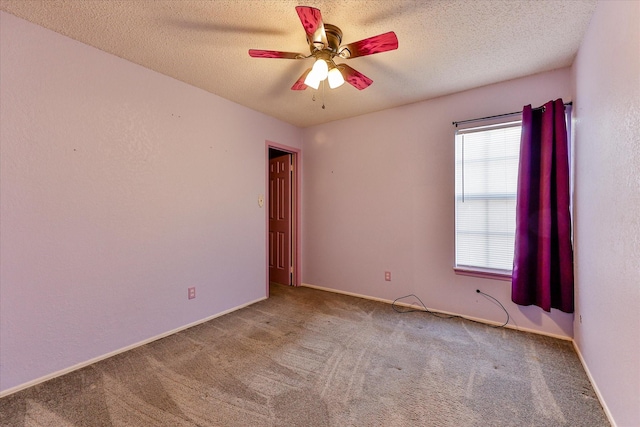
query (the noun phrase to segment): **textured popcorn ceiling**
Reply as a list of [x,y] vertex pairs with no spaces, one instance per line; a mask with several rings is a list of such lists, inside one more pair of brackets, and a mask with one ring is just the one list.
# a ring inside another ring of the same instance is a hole
[[[295,125],[303,127],[358,115],[571,65],[596,4],[595,0],[538,0],[484,0],[402,1],[344,0],[340,1],[228,0],[0,0],[0,9],[125,59]],[[324,22],[336,25],[343,31],[343,43],[348,43],[389,31],[395,31],[399,40],[399,50],[343,61],[374,80],[373,85],[361,92],[347,84],[324,93],[326,109],[322,109],[322,90],[291,91],[291,87],[304,70],[312,65],[312,60],[295,60],[250,58],[247,51],[251,48],[309,53],[304,32],[295,10],[296,5],[312,6],[321,9]]]

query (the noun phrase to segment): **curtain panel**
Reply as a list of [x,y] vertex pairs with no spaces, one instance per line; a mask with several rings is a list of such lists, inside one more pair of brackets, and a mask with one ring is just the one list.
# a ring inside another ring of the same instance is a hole
[[547,312],[554,308],[571,314],[574,310],[573,252],[571,234],[568,142],[563,100],[559,99],[546,103],[542,108],[533,108],[529,105],[523,108],[522,130],[517,191],[516,220],[516,230],[512,279],[512,302],[521,305],[537,305]]

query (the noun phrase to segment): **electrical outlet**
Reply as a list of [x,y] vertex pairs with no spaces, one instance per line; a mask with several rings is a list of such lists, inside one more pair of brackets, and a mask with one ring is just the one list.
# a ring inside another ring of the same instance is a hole
[[188,290],[188,299],[194,299],[196,297],[195,288],[196,287],[189,287]]
[[385,281],[391,281],[391,272],[389,271],[385,271]]

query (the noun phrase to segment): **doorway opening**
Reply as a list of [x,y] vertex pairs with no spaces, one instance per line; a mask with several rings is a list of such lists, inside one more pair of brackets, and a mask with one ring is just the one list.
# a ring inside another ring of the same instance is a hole
[[276,283],[293,286],[300,286],[299,227],[299,162],[299,156],[300,150],[267,141],[267,210],[266,214],[267,226],[267,296],[269,292],[269,283]]

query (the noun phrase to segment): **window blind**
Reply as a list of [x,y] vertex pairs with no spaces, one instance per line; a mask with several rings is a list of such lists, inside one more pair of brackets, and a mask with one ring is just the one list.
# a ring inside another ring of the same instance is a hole
[[515,230],[515,212],[521,126],[521,121],[512,121],[507,123],[463,129],[456,132],[456,172],[455,187],[456,267],[495,270],[511,273],[513,261]]

